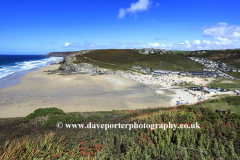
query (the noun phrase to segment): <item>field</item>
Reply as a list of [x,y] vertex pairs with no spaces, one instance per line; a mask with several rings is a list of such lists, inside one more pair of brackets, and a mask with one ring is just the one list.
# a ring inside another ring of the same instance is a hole
[[77,60],[73,62],[76,63],[90,63],[99,67],[117,70],[127,70],[131,69],[133,65],[139,65],[143,67],[148,67],[154,69],[168,69],[177,70],[188,71],[186,70],[195,71],[201,71],[203,67],[201,64],[192,61],[186,57],[182,55],[164,54],[163,55],[157,54],[153,54],[145,55],[141,54],[134,50],[128,49],[108,49],[106,50],[95,50],[89,53],[82,55],[80,55],[76,56]]
[[219,87],[225,89],[236,90],[240,89],[240,81],[238,80],[222,79],[218,78],[220,79],[216,79],[212,81],[209,85],[209,86],[217,88]]
[[[206,159],[239,159],[240,153],[240,139],[238,135],[240,135],[240,112],[239,108],[240,102],[240,97],[227,97],[216,100],[207,101],[190,106],[182,106],[167,108],[161,108],[163,107],[134,110],[84,113],[69,113],[67,114],[56,108],[39,109],[25,118],[5,119],[0,119],[0,146],[0,159],[110,159]],[[129,130],[128,128],[114,129],[108,128],[107,130],[94,128],[89,129],[65,128],[59,129],[55,127],[57,122],[80,124],[86,125],[90,122],[93,124],[134,124],[145,124],[150,127],[153,124],[186,124],[185,127],[191,128],[178,128],[174,129],[161,127],[153,130],[145,128],[137,128]],[[227,114],[215,113],[215,110],[220,108],[232,109],[232,114]],[[37,123],[38,116],[45,117],[44,122]],[[199,123],[200,128],[196,127]],[[190,124],[196,124],[195,127]]]
[[187,51],[183,51],[173,50],[172,52],[183,54],[187,53]]

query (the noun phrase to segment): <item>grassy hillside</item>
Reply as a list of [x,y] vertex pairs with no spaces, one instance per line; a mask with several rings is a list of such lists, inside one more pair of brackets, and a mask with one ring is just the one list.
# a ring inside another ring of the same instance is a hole
[[187,53],[187,51],[183,51],[173,50],[172,52],[183,54]]
[[[195,57],[204,58],[210,59],[216,62],[216,61],[220,61],[226,63],[231,66],[233,66],[237,68],[240,68],[240,50],[226,50],[222,51],[216,50],[211,50],[213,51],[206,50],[206,53],[192,54],[193,53],[197,51],[192,51],[187,55]],[[240,78],[240,73],[228,72],[228,74],[233,76],[237,78]]]
[[218,87],[226,89],[235,90],[240,89],[240,81],[238,80],[233,80],[227,79],[229,80],[223,79],[217,79],[213,80],[210,84],[208,84],[209,86],[217,88]]
[[[0,159],[69,159],[91,159],[91,158],[100,160],[107,159],[233,159],[237,159],[240,155],[240,139],[238,135],[240,135],[240,112],[239,108],[240,102],[240,97],[227,97],[219,100],[214,100],[190,106],[181,106],[174,108],[160,108],[162,107],[134,110],[130,110],[90,113],[69,113],[67,115],[56,108],[51,108],[51,118],[46,120],[43,125],[39,124],[26,125],[29,123],[25,118],[12,119],[0,119]],[[56,122],[80,124],[86,125],[90,122],[93,124],[132,124],[136,121],[136,124],[170,124],[188,124],[184,127],[191,127],[191,124],[199,124],[200,128],[178,128],[174,129],[165,127],[152,130],[145,128],[138,128],[129,130],[129,128],[106,129],[96,128],[86,129],[68,128],[56,129]],[[233,113],[224,115],[213,110],[220,108],[232,109]],[[28,118],[33,117],[32,122],[36,121],[36,115],[43,116],[46,112],[39,110],[31,114]],[[59,115],[54,114],[55,112]]]
[[[77,59],[74,63],[91,63],[100,67],[105,68],[113,69],[126,70],[132,67],[132,65],[139,65],[143,67],[147,67],[155,69],[165,69],[182,70],[201,71],[203,67],[201,64],[192,61],[182,55],[162,54],[164,55],[157,54],[153,54],[145,55],[138,53],[139,52],[134,50],[128,49],[107,49],[105,50],[95,50],[82,56],[83,55],[79,55],[78,54]],[[114,66],[110,64],[120,65],[119,66]],[[91,60],[90,60],[85,58],[90,58]],[[94,59],[96,61],[90,61]]]
[[[240,68],[240,50],[226,50],[222,51],[216,50],[211,50],[213,51],[206,50],[206,53],[201,53],[193,55],[194,56],[202,58],[206,58],[211,59],[214,61],[220,61],[226,63],[230,65],[232,65],[238,68]],[[197,51],[193,51],[191,53],[195,52]]]
[[[212,59],[214,61],[220,61],[228,64],[229,65],[235,66],[236,68],[240,68],[240,50],[223,50],[225,51],[214,50],[210,51],[206,50],[206,53],[200,53],[196,55],[197,54],[191,55],[193,56],[201,58],[205,58]],[[194,52],[196,52],[195,50]],[[193,53],[192,51],[191,53]]]

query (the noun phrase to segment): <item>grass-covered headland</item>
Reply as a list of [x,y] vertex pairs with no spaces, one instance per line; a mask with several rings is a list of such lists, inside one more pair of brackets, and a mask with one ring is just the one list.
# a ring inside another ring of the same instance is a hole
[[82,55],[78,55],[76,56],[76,60],[74,62],[75,64],[82,63],[90,63],[99,67],[104,68],[116,70],[128,70],[134,65],[139,65],[142,67],[148,67],[154,69],[170,69],[174,70],[191,71],[202,71],[203,65],[200,64],[189,59],[182,54],[158,54],[158,53],[143,55],[145,54],[140,54],[138,51],[130,49],[103,49],[101,50],[94,50],[86,54]]
[[[162,107],[134,110],[82,113],[64,113],[61,109],[53,108],[39,109],[24,118],[6,119],[0,119],[0,159],[98,159],[186,159],[227,159],[236,160],[240,158],[240,112],[239,108],[240,104],[240,99],[237,95],[236,97],[226,97],[216,100],[207,101],[190,106],[182,106],[167,108]],[[93,124],[132,124],[135,122],[138,124],[171,124],[193,124],[199,122],[201,129],[183,129],[177,128],[176,130],[170,129],[165,130],[161,128],[153,130],[149,129],[107,129],[80,129],[74,128],[68,129],[64,127],[61,130],[56,127],[57,122],[80,124],[86,125],[90,122]],[[230,106],[233,113],[227,114],[215,113],[215,109],[223,103],[227,110]]]

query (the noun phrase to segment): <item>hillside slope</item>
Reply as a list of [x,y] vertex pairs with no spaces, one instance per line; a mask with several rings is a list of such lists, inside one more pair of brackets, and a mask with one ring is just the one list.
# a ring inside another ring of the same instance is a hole
[[51,52],[45,56],[49,57],[65,57],[78,52],[79,51],[74,51],[70,52]]
[[[90,52],[83,55],[76,55],[76,59],[73,63],[77,64],[80,63],[90,63],[94,65],[96,65],[102,68],[114,69],[121,70],[126,70],[126,68],[132,68],[133,65],[139,65],[143,67],[148,67],[154,69],[170,69],[174,70],[191,71],[201,71],[203,67],[202,65],[193,61],[182,55],[164,54],[163,55],[157,54],[151,54],[145,55],[141,54],[134,50],[130,49],[106,49],[104,50],[94,50]],[[124,67],[122,67],[114,66],[116,65],[120,65]],[[110,65],[113,64],[115,65]]]

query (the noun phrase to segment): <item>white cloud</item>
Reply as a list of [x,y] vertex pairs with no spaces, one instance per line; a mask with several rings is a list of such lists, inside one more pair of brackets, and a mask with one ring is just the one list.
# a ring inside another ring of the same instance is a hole
[[216,37],[214,38],[218,40],[219,40],[220,44],[225,45],[231,44],[232,42],[232,40],[227,39],[229,38]]
[[67,44],[66,42],[64,46],[67,47],[71,44],[67,42]]
[[203,40],[203,43],[208,44],[208,45],[212,43],[211,42],[206,40]]
[[[131,4],[130,8],[124,9],[125,8],[121,8],[119,11],[118,17],[121,18],[123,18],[124,17],[126,13],[133,13],[135,14],[139,11],[143,11],[148,9],[150,4],[152,3],[148,0],[139,0],[139,1],[135,3],[131,3]],[[136,20],[136,15],[135,18]]]
[[191,46],[192,45],[188,44],[187,43],[186,48],[190,49],[188,48],[191,48]]
[[121,8],[119,11],[118,17],[121,18],[123,18],[125,16],[126,12],[124,9],[125,8]]
[[192,44],[197,45],[199,45],[201,43],[200,40],[194,40]]
[[160,47],[161,45],[157,43],[149,43],[149,46],[154,47]]
[[215,41],[204,40],[200,41],[201,40],[195,40],[191,42],[187,40],[177,43],[164,44],[160,45],[157,43],[149,43],[149,47],[164,48],[170,50],[191,50],[210,49],[225,49],[240,48],[240,27],[236,25],[232,26],[228,26],[228,24],[224,22],[222,22],[217,25],[210,27],[203,26],[205,27],[203,27],[204,31],[203,30],[203,35],[207,37],[214,37]]
[[204,36],[209,37],[218,37],[231,38],[235,38],[240,37],[240,27],[238,25],[228,26],[228,24],[224,22],[220,22],[222,23],[218,23],[218,25],[210,27],[209,28],[205,27],[205,29],[203,33]]
[[149,46],[146,47],[163,48],[169,50],[193,50],[210,49],[227,49],[236,48],[240,48],[240,39],[230,40],[227,38],[216,37],[215,39],[218,41],[213,41],[205,40],[201,41],[199,40],[195,40],[191,42],[190,42],[187,40],[183,42],[177,43],[163,44],[159,45],[158,43],[149,43]]
[[159,7],[160,3],[157,3],[156,6],[156,8]]

